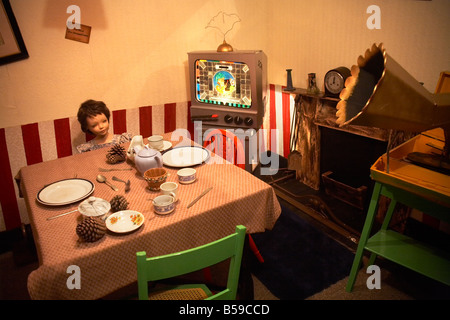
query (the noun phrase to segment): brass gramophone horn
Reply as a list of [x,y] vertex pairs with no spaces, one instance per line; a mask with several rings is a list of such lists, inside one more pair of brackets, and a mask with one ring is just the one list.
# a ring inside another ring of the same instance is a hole
[[349,124],[376,127],[386,129],[393,129],[414,132],[420,132],[439,127],[450,127],[450,94],[446,93],[440,94],[433,94],[429,92],[394,60],[387,54],[382,44],[374,45],[367,50],[364,57],[360,56],[357,62],[351,69],[352,75],[346,79],[344,90],[340,94],[341,101],[337,104],[337,123],[341,126]]

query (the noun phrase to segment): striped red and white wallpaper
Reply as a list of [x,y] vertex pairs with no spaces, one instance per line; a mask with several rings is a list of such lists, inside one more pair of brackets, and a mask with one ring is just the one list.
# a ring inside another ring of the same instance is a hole
[[[24,201],[19,195],[19,191],[14,179],[21,167],[72,155],[77,153],[76,146],[92,138],[82,132],[76,117],[58,119],[5,128],[0,128],[0,190],[0,231],[13,229],[29,222],[27,211]],[[173,131],[178,128],[187,129],[193,138],[194,129],[193,124],[190,120],[190,102],[172,103],[155,106],[144,106],[137,108],[112,111],[111,124],[113,132],[119,134],[125,132],[146,137],[155,134]],[[268,103],[263,124],[266,148],[286,157],[289,153],[290,115],[294,106],[291,95],[283,92],[281,86],[271,84],[268,89]],[[272,136],[272,140],[268,139]]]

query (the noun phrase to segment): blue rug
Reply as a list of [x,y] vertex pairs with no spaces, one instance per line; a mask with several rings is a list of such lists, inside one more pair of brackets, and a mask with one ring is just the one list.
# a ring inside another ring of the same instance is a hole
[[251,265],[252,273],[277,297],[282,300],[304,299],[326,288],[347,276],[350,271],[354,256],[352,252],[313,226],[286,207],[282,205],[282,212],[273,229],[259,234],[251,235],[255,242],[265,261],[261,264],[255,260]]

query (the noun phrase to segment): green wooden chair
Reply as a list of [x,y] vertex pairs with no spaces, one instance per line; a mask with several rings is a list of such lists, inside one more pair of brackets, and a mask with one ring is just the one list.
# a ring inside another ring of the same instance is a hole
[[[145,251],[137,252],[137,264],[138,292],[140,301],[149,299],[158,300],[194,300],[205,299],[210,300],[215,299],[228,300],[232,300],[236,299],[243,251],[246,232],[246,227],[238,224],[234,233],[216,241],[194,248],[179,252],[161,256],[147,258]],[[212,293],[206,285],[202,284],[188,284],[172,287],[167,290],[160,290],[149,295],[148,282],[167,279],[190,273],[213,265],[228,259],[230,260],[227,283],[226,288],[220,292]]]

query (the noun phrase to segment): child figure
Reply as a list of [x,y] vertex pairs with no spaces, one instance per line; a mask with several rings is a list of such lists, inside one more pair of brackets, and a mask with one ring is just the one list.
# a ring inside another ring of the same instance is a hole
[[109,132],[109,126],[110,112],[103,101],[87,100],[79,108],[77,116],[83,132],[89,133],[95,136],[95,138],[78,146],[77,149],[80,153],[98,149],[111,146],[114,144],[121,144],[131,140],[132,136],[128,133],[118,134],[113,134]]

